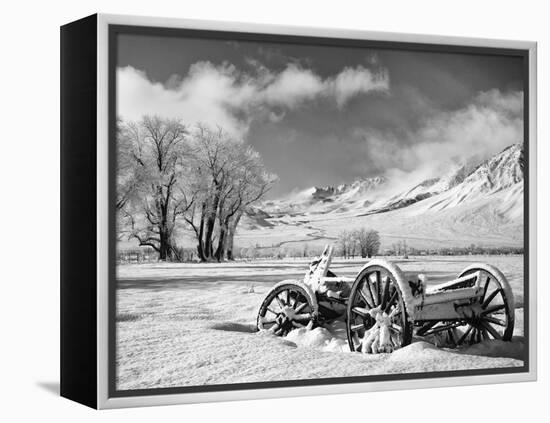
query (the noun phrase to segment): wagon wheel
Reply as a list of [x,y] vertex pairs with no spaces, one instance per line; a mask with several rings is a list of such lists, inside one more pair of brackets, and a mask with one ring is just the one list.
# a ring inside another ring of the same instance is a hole
[[412,325],[409,319],[401,288],[403,284],[403,276],[397,267],[380,264],[366,265],[359,274],[353,284],[347,307],[347,331],[348,343],[351,351],[364,351],[364,345],[373,331],[369,331],[377,324],[377,318],[384,317],[389,318],[389,335],[390,346],[385,346],[382,351],[389,352],[411,343],[412,337]]
[[292,282],[278,283],[267,295],[260,307],[257,319],[257,326],[259,330],[268,330],[278,336],[286,336],[292,329],[301,328],[317,323],[318,311],[317,303],[312,294],[308,289]]
[[480,285],[483,289],[483,294],[480,299],[481,311],[478,315],[466,321],[460,326],[456,328],[453,336],[456,346],[471,345],[486,340],[490,340],[494,339],[499,340],[510,341],[512,337],[514,326],[514,303],[512,291],[510,286],[503,274],[493,266],[482,264],[477,264],[469,267],[462,272],[459,277],[465,276],[476,272],[480,272]]

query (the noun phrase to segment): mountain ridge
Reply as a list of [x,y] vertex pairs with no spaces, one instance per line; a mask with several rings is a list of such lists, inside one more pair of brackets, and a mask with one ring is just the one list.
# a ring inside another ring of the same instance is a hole
[[[291,209],[311,207],[320,204],[332,203],[336,205],[349,205],[354,203],[358,209],[362,206],[364,210],[358,210],[360,215],[377,213],[381,213],[409,206],[434,196],[454,189],[458,186],[467,186],[471,193],[464,193],[464,200],[478,194],[506,188],[523,180],[523,147],[519,144],[512,144],[490,158],[479,163],[463,163],[440,177],[426,179],[406,189],[391,193],[388,188],[390,181],[384,176],[362,178],[350,183],[325,186],[315,186],[299,192],[296,196],[292,196],[286,200],[274,200],[262,204],[259,208],[270,214],[284,212],[285,205],[292,205]],[[327,212],[334,211],[334,207],[321,207]]]
[[405,239],[417,246],[462,246],[480,242],[486,245],[507,246],[523,246],[523,236],[524,152],[521,144],[514,144],[482,161],[472,161],[458,164],[439,177],[413,182],[407,187],[403,179],[395,181],[385,177],[359,179],[351,183],[321,187],[313,187],[294,193],[282,199],[267,201],[252,209],[243,220],[242,230],[239,239],[243,242],[270,242],[281,245],[307,243],[333,243],[340,231],[363,227],[374,228],[380,232],[383,242],[391,245],[392,240]]

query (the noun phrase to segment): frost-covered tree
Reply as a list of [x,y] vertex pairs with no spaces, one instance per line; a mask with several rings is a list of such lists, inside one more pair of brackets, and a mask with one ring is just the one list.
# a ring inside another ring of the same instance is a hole
[[119,234],[138,240],[139,246],[148,246],[157,251],[161,260],[179,259],[176,238],[184,231],[191,229],[197,241],[197,254],[201,261],[233,259],[234,236],[241,218],[248,208],[263,197],[275,180],[275,176],[267,172],[259,154],[241,140],[232,137],[221,128],[212,128],[198,124],[191,132],[178,120],[146,116],[140,122],[118,122],[117,139],[117,194],[116,205],[118,213]]
[[353,232],[353,237],[359,249],[362,258],[369,258],[378,253],[380,246],[380,237],[378,232],[371,229],[361,228]]
[[174,232],[179,220],[193,204],[193,199],[188,196],[186,186],[190,172],[190,162],[191,152],[186,128],[179,120],[165,119],[158,117],[146,116],[139,122],[120,123],[118,134],[119,167],[117,183],[117,205],[121,210],[127,222],[129,238],[135,238],[141,246],[148,246],[158,252],[160,261],[177,258],[177,251],[175,247]]
[[353,254],[355,247],[354,245],[355,241],[352,232],[344,230],[338,234],[338,243],[342,257],[347,258]]
[[219,228],[218,245],[214,257],[219,261],[225,257],[229,260],[233,260],[233,251],[234,237],[237,227],[244,212],[253,204],[262,198],[271,187],[276,179],[274,175],[266,171],[260,156],[252,147],[239,143],[232,156],[234,165],[228,173],[228,181],[227,188],[224,192],[221,199],[218,214],[218,224]]
[[197,241],[197,251],[201,261],[233,259],[233,246],[236,229],[245,210],[264,196],[275,180],[275,176],[266,171],[259,154],[241,140],[232,137],[221,128],[213,129],[204,125],[198,125],[193,133],[192,139],[194,154],[193,163],[195,182],[191,184],[195,201],[185,219],[193,231]]

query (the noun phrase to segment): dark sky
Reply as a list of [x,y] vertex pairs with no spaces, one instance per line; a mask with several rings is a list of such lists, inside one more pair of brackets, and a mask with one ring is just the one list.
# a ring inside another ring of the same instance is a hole
[[520,142],[522,119],[522,60],[518,57],[361,48],[355,48],[128,35],[120,35],[118,49],[118,112],[124,119],[136,119],[144,113],[171,114],[192,124],[199,121],[227,126],[260,152],[268,169],[278,175],[280,180],[271,194],[275,196],[314,185],[331,185],[384,174],[389,170],[408,172],[433,160],[442,162],[466,160],[469,154],[491,155],[513,142]]

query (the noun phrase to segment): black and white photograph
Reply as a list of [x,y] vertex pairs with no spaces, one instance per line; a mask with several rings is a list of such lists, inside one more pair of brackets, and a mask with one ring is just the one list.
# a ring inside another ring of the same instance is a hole
[[171,388],[251,386],[255,383],[301,383],[362,381],[522,372],[528,367],[526,215],[527,211],[526,56],[496,49],[451,48],[362,41],[259,37],[186,31],[179,34],[122,28],[114,40],[114,109],[110,144],[115,157],[112,209],[116,242],[113,252],[114,280],[110,280],[111,296],[113,385],[118,393]]

